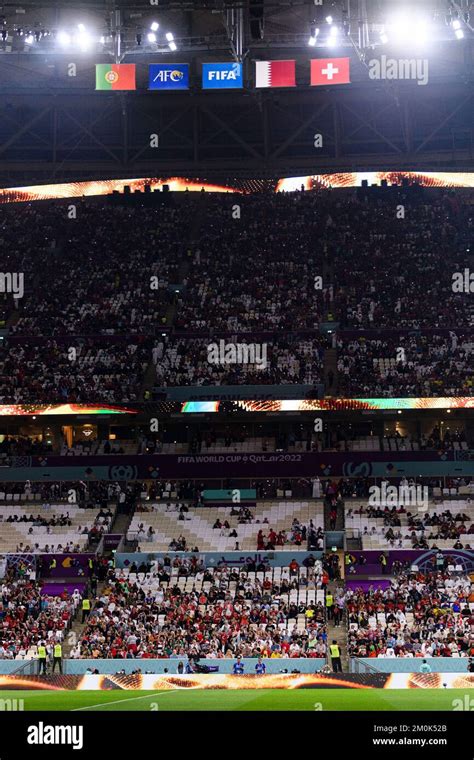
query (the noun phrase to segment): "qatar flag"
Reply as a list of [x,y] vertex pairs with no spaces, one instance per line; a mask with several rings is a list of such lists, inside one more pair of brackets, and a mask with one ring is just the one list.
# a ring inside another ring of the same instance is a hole
[[279,61],[256,61],[256,88],[281,87],[292,87],[296,86],[295,77],[295,60],[283,60]]

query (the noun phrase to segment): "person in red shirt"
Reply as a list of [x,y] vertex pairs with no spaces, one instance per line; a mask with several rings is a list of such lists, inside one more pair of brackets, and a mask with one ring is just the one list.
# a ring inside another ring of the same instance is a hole
[[299,565],[295,559],[292,559],[289,566],[290,571],[290,575],[297,575],[297,574],[299,570]]

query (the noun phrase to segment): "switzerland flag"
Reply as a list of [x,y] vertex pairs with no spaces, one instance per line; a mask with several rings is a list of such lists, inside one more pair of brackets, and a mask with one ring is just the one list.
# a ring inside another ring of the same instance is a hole
[[348,58],[324,58],[311,60],[311,85],[315,86],[320,85],[329,85],[350,83],[350,59]]
[[296,85],[295,78],[295,60],[283,60],[279,61],[256,61],[256,88],[271,87],[293,87]]

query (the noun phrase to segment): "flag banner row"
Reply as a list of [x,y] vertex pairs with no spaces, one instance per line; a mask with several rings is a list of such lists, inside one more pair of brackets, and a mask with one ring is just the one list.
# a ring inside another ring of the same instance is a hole
[[[276,61],[255,61],[255,88],[271,88],[296,87],[296,60],[278,60]],[[189,63],[170,64],[166,63],[149,64],[148,79],[148,89],[153,91],[164,90],[188,90],[190,85]],[[243,89],[243,63],[230,62],[232,63],[202,63],[202,89]],[[323,58],[310,60],[310,86],[323,86],[350,83],[350,58]],[[96,90],[136,90],[136,64],[96,64]]]

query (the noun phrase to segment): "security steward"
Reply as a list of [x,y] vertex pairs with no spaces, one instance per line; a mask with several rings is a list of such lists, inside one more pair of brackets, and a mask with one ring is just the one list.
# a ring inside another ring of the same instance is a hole
[[46,647],[43,641],[40,641],[37,646],[37,652],[39,664],[39,674],[46,674],[47,656],[47,652]]
[[332,668],[333,668],[333,672],[342,672],[341,655],[340,648],[336,640],[332,640],[332,643],[329,648],[330,652]]
[[62,646],[60,642],[55,642],[53,649],[53,658],[52,673],[56,672],[55,671],[56,665],[58,665],[60,674],[64,673],[63,672],[62,661]]
[[90,601],[87,597],[83,599],[82,604],[82,622],[83,624],[88,616],[89,616],[91,607]]

